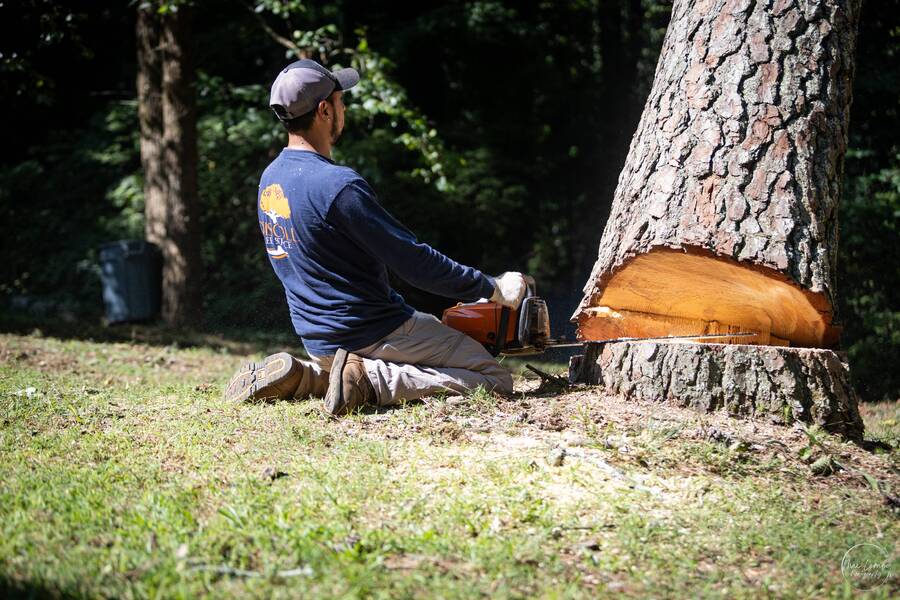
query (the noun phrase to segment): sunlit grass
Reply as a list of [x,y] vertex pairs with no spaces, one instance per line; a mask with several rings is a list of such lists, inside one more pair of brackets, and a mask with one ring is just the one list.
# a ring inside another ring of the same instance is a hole
[[[0,587],[90,597],[215,597],[247,595],[269,597],[595,597],[611,594],[693,597],[850,597],[853,591],[840,575],[840,557],[853,543],[875,542],[892,551],[897,532],[895,519],[877,496],[837,485],[809,490],[809,472],[784,459],[762,458],[738,446],[685,437],[679,426],[649,422],[626,426],[596,421],[595,413],[574,401],[557,409],[584,438],[559,467],[547,461],[547,451],[566,431],[531,437],[514,410],[516,400],[502,400],[480,388],[464,397],[441,397],[380,413],[365,412],[337,421],[323,414],[317,401],[234,406],[221,400],[221,389],[240,358],[209,349],[61,340],[3,335],[0,374]],[[611,476],[590,460],[614,461],[627,480]],[[891,597],[887,584],[872,591],[873,597]],[[554,373],[563,367],[545,364],[538,367]]]

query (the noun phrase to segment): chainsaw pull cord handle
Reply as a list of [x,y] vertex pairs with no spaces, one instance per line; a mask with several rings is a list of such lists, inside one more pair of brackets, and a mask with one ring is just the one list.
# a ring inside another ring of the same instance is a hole
[[501,310],[500,318],[498,327],[497,338],[495,345],[495,350],[498,354],[504,350],[506,346],[506,340],[509,321],[510,311],[510,307],[503,306]]

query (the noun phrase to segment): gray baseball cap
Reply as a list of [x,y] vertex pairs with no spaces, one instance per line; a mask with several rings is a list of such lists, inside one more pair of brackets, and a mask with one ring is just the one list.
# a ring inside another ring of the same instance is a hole
[[346,90],[356,85],[360,78],[358,72],[351,68],[344,68],[332,72],[313,60],[303,59],[290,64],[278,74],[271,88],[270,105],[280,120],[287,121],[305,114],[316,108],[321,101],[326,99],[334,90]]

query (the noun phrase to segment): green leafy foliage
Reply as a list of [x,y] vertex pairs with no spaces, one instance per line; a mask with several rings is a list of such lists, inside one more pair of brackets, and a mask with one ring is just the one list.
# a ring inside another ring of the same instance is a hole
[[95,272],[98,246],[104,242],[141,235],[143,200],[137,173],[138,161],[135,132],[136,117],[134,102],[116,102],[106,106],[105,111],[96,113],[84,128],[43,147],[21,162],[0,168],[0,218],[6,226],[0,244],[4,259],[0,271],[0,293],[7,295],[36,294],[61,303],[76,303],[86,310],[99,312],[100,287]]
[[[889,166],[881,170],[851,178],[847,182],[840,215],[842,227],[840,286],[844,290],[846,323],[843,341],[848,350],[855,388],[865,397],[872,400],[896,399],[900,386],[900,372],[895,367],[900,364],[900,255],[896,246],[900,236],[900,155],[895,155]],[[868,152],[851,152],[850,161],[871,160]]]
[[854,386],[866,400],[900,399],[900,254],[898,248],[900,225],[900,108],[897,91],[900,87],[900,31],[896,16],[900,10],[900,0],[887,0],[876,7],[871,2],[864,7],[859,30],[853,103],[850,121],[850,149],[847,155],[844,188],[839,217],[840,234],[838,292],[841,299],[841,315],[845,326],[841,345],[848,351]]

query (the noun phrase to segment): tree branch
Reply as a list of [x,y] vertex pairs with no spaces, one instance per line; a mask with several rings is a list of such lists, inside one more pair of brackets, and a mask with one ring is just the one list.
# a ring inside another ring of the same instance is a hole
[[308,54],[305,50],[301,48],[291,40],[281,35],[273,29],[272,29],[259,12],[258,12],[250,5],[246,3],[242,3],[255,17],[263,31],[274,41],[285,48],[294,52],[298,58],[308,58]]

